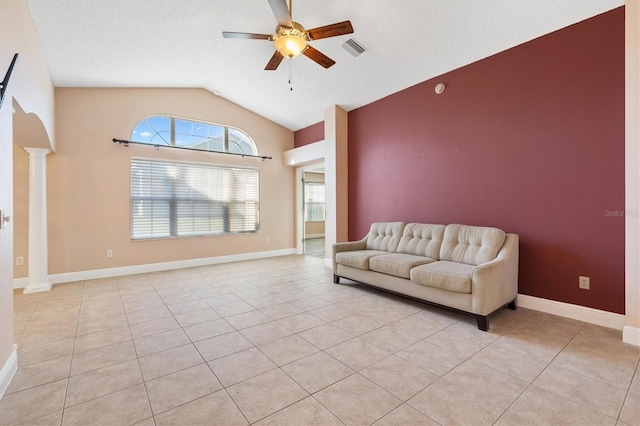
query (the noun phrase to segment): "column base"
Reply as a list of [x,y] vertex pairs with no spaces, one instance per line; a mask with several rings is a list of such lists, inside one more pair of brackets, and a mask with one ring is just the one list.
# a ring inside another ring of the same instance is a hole
[[51,290],[52,286],[52,284],[48,282],[44,282],[46,283],[29,284],[24,288],[23,293],[24,294],[34,293],[39,292],[47,291]]

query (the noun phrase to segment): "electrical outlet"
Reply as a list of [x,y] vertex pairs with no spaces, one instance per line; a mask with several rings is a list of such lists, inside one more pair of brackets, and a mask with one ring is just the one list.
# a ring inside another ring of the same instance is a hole
[[579,288],[589,290],[590,288],[590,278],[585,276],[579,276]]
[[109,258],[113,257],[113,250],[109,249],[106,252],[106,257]]
[[270,239],[269,237],[265,237],[265,243],[268,244],[270,243]]
[[23,256],[20,256],[16,257],[16,266],[17,264],[19,266],[24,265],[24,258]]

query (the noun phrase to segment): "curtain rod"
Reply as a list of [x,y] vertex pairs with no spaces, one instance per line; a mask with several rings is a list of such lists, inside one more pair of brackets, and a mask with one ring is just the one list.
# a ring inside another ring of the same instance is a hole
[[250,154],[245,154],[228,152],[212,151],[201,149],[183,147],[179,146],[167,145],[152,144],[141,142],[125,140],[117,139],[115,138],[111,140],[115,143],[118,143],[127,147],[131,144],[136,144],[141,145],[152,146],[158,149],[161,147],[165,148],[180,149],[184,150],[204,152],[220,154],[232,155],[245,157],[258,158],[262,159],[263,161],[267,159],[272,159],[272,156],[262,156]]
[[15,53],[12,60],[10,65],[6,73],[4,78],[0,84],[0,106],[1,108],[2,104],[12,72],[19,55],[18,53]]

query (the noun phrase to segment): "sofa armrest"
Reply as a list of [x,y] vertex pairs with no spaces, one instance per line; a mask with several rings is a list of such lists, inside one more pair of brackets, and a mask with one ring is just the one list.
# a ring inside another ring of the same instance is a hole
[[480,315],[487,315],[502,306],[512,301],[517,297],[518,289],[519,236],[518,234],[507,234],[505,242],[494,260],[478,265],[473,269],[472,276],[472,307],[473,313]]
[[349,251],[364,250],[366,247],[367,235],[361,240],[357,241],[345,242],[334,243],[333,246],[332,260],[333,264],[333,273],[335,274],[337,270],[336,254],[340,252]]

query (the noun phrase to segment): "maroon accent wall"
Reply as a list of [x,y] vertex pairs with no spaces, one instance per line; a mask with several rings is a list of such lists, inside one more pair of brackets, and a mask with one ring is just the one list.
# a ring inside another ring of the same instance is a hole
[[324,140],[324,121],[320,122],[294,132],[294,147],[296,148],[316,142]]
[[[494,226],[520,235],[520,262],[519,293],[624,314],[624,216],[624,107],[624,6],[534,40],[387,97],[349,113],[349,240],[360,239],[375,221],[401,220],[406,222],[447,223]],[[578,275],[591,277],[591,291],[578,289]],[[434,94],[434,86],[441,81],[447,85],[443,95]]]

